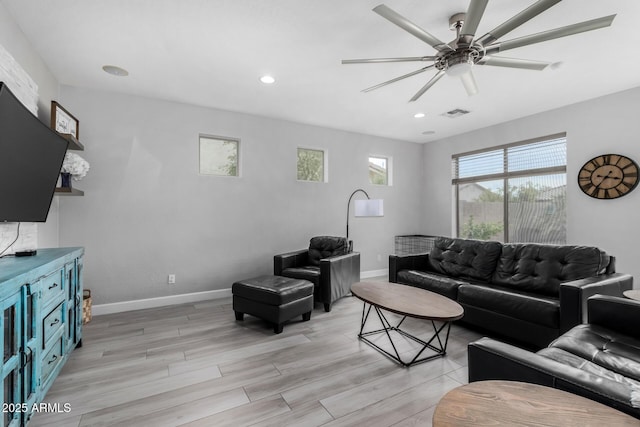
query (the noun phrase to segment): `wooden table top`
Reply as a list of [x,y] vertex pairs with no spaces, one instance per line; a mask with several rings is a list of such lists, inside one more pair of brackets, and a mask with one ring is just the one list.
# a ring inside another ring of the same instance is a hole
[[463,317],[464,309],[456,302],[439,294],[415,287],[395,283],[372,281],[370,282],[359,282],[352,285],[351,290],[354,296],[370,304],[394,313],[422,319],[444,321],[454,321]]
[[433,415],[433,427],[508,425],[508,426],[573,426],[577,427],[598,426],[639,426],[640,420],[597,402],[560,390],[539,385],[512,381],[479,381],[455,388],[444,396],[438,404]]
[[632,289],[633,290],[628,290],[623,292],[623,295],[627,298],[635,300],[640,300],[640,290]]

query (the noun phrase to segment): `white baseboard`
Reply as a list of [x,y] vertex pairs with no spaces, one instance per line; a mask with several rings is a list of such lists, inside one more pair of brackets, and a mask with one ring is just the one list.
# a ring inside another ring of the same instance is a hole
[[208,300],[232,297],[231,288],[226,289],[215,290],[185,294],[174,295],[154,298],[136,300],[105,304],[92,305],[92,315],[96,316],[135,310],[152,308],[187,303],[198,302]]
[[388,278],[389,270],[387,269],[383,269],[379,270],[374,270],[361,272],[360,276],[363,280],[364,279],[385,276],[387,276]]
[[[188,303],[232,297],[231,288],[215,290],[194,293],[174,295],[154,298],[143,299],[113,303],[92,305],[92,315],[96,316],[116,313],[134,310],[144,309]],[[360,278],[364,279],[384,276],[388,276],[388,269],[381,269],[361,272]]]

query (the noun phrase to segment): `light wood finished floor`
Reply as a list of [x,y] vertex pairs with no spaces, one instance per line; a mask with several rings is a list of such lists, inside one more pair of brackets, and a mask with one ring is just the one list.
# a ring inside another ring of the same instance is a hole
[[[275,335],[271,327],[257,318],[246,316],[244,322],[236,322],[229,299],[99,316],[84,327],[84,346],[75,351],[45,398],[46,403],[70,403],[72,412],[54,414],[38,413],[29,426],[228,426],[340,426],[344,425],[389,426],[430,426],[435,405],[446,392],[467,382],[467,344],[481,335],[456,325],[452,326],[447,356],[405,369],[357,339],[363,303],[354,297],[346,297],[335,303],[332,312],[326,314],[318,304],[309,322],[302,322],[301,317],[284,326],[283,334]],[[431,324],[422,320],[408,319],[402,327],[423,338]],[[414,344],[410,341],[401,343],[403,352],[411,352]]]

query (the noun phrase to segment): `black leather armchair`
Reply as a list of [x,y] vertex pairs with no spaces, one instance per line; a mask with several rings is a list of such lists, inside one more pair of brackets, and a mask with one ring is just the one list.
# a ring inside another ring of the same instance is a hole
[[323,303],[325,311],[330,312],[333,302],[350,293],[350,288],[352,284],[360,280],[360,254],[356,252],[349,252],[348,239],[341,237],[319,236],[311,238],[309,248],[274,256],[274,275],[307,280],[314,283],[314,301]]
[[559,337],[546,348],[534,353],[485,337],[468,345],[469,381],[500,379],[529,382],[556,388],[589,398],[634,416],[640,419],[640,327],[640,301],[610,296],[597,295],[587,299],[588,323],[576,326]]

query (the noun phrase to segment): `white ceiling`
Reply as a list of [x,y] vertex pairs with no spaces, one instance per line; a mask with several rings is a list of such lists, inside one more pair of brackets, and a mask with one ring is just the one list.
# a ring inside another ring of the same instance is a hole
[[[341,59],[433,55],[436,50],[372,12],[372,8],[383,2],[442,40],[452,41],[455,34],[449,29],[448,18],[455,13],[467,11],[467,0],[59,0],[1,0],[61,84],[126,93],[282,119],[415,142],[427,142],[634,87],[640,86],[640,63],[637,52],[640,41],[640,0],[565,0],[505,36],[505,40],[616,13],[611,27],[508,51],[503,56],[563,63],[559,68],[535,71],[483,66],[473,67],[480,94],[469,98],[459,80],[446,76],[416,102],[407,102],[435,72],[430,71],[365,94],[362,89],[423,67],[425,63],[400,63],[341,65]],[[532,4],[534,0],[490,0],[477,32],[480,36]],[[101,71],[104,64],[118,65],[129,70],[129,77],[115,77]],[[468,109],[472,113],[454,120],[440,115],[453,108]],[[259,76],[269,73],[278,80],[268,87],[259,82]],[[415,112],[425,112],[424,119],[413,118]],[[423,131],[435,131],[434,135],[423,135]]]

